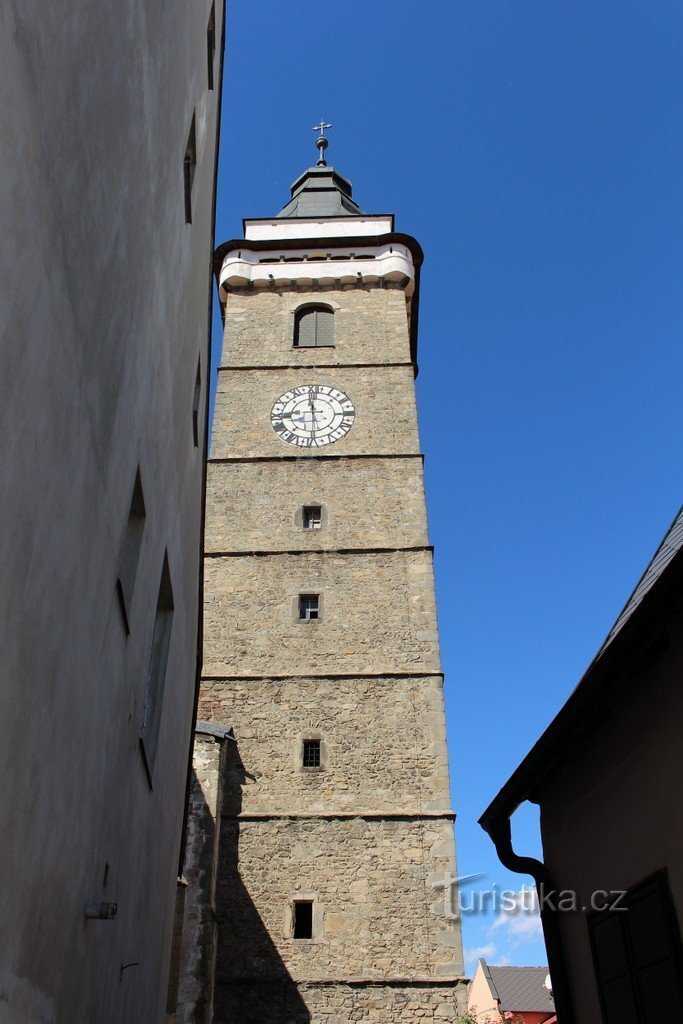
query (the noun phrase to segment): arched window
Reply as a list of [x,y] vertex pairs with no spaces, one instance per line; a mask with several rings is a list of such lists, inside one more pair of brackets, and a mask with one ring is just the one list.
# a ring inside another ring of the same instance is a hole
[[311,347],[334,346],[334,313],[329,307],[321,306],[307,306],[296,312],[294,330],[294,347]]

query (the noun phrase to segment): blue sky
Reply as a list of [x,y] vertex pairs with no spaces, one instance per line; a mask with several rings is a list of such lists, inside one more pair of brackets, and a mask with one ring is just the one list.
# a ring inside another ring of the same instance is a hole
[[[460,872],[484,872],[480,885],[518,890],[528,879],[505,872],[476,820],[577,683],[681,503],[683,188],[683,5],[670,0],[347,0],[342,6],[317,0],[229,0],[216,241],[241,235],[241,217],[274,215],[288,198],[290,183],[315,157],[313,126],[322,116],[333,124],[328,161],[353,180],[354,196],[367,213],[395,212],[397,229],[414,235],[425,249],[420,316],[418,399],[431,535],[436,548],[437,586]],[[544,950],[533,920],[466,915],[463,935],[471,962],[479,948],[492,963],[545,963]],[[537,819],[530,808],[516,816],[515,835],[519,853],[539,853]]]

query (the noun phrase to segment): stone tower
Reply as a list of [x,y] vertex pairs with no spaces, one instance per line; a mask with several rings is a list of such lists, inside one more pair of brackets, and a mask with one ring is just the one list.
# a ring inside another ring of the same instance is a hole
[[208,478],[204,673],[198,717],[204,722],[233,726],[236,742],[226,743],[216,874],[217,939],[213,1021],[223,1024],[454,1021],[464,985],[459,925],[448,912],[443,883],[456,872],[431,550],[428,538],[414,389],[421,248],[412,237],[394,232],[393,215],[365,215],[353,199],[350,183],[323,161],[327,140],[320,136],[320,160],[292,185],[292,199],[276,217],[245,221],[245,238],[224,243],[217,254],[225,327]]

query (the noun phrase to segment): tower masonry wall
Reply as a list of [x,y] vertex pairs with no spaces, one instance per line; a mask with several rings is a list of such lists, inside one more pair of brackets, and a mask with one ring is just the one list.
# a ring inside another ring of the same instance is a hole
[[[343,554],[330,552],[238,557],[207,558],[205,576],[204,676],[355,673],[440,671],[431,554],[430,550]],[[307,622],[298,618],[298,594],[321,594],[321,619]]]
[[[216,888],[218,928],[214,1021],[223,1023],[308,1024],[455,1022],[463,993],[460,925],[451,915],[451,878],[456,874],[431,547],[428,538],[406,300],[402,286],[350,285],[344,287],[243,289],[227,294],[222,368],[219,372],[207,500],[203,677],[199,718],[233,726],[237,741],[225,766]],[[355,421],[347,434],[325,448],[286,445],[270,426],[271,407],[284,392],[311,383],[343,390],[355,407]],[[334,312],[334,346],[297,349],[293,344],[296,309],[311,303],[329,304]],[[295,902],[311,902],[312,935],[294,937]],[[298,601],[301,594],[319,594],[319,619],[300,619]],[[302,505],[322,505],[321,529],[303,530]],[[320,768],[303,765],[303,741],[320,740]]]
[[[244,290],[230,293],[227,299],[222,363],[228,365],[271,365],[285,362],[295,366],[314,363],[397,362],[410,360],[405,294],[400,286],[349,286],[309,290],[291,287],[278,290]],[[315,349],[293,347],[294,317],[297,309],[309,303],[329,305],[334,309],[335,347]]]
[[[225,870],[218,872],[217,898],[221,938],[219,982],[240,978],[282,978],[285,964],[292,980],[406,979],[451,977],[458,972],[455,935],[443,882],[455,873],[452,823],[448,820],[418,821],[367,820],[358,817],[350,820],[223,820],[221,835]],[[292,901],[298,898],[315,900],[313,937],[307,941],[292,937]],[[239,883],[228,864],[239,842]],[[255,907],[261,924],[256,926]]]
[[[299,678],[203,683],[199,718],[234,725],[241,761],[230,761],[226,789],[234,791],[243,784],[247,787],[242,808],[250,814],[322,813],[326,812],[449,813],[450,807],[441,676],[390,678]],[[308,770],[301,767],[301,745],[306,737],[322,740],[322,769]]]
[[[332,464],[327,460],[282,460],[251,463],[213,463],[209,465],[208,483],[206,548],[208,552],[414,546],[428,544],[421,459],[416,457],[389,459],[375,457],[361,460],[340,460]],[[323,528],[318,530],[303,529],[299,512],[302,506],[315,503],[323,505]],[[359,510],[359,494],[364,500]]]
[[[219,371],[215,410],[215,426],[211,454],[213,458],[236,458],[291,455],[295,453],[304,458],[311,455],[380,454],[410,454],[420,452],[415,408],[412,365],[382,367],[380,374],[374,367],[342,367],[330,369],[275,368],[271,369]],[[295,387],[316,383],[340,389],[353,403],[356,413],[354,426],[345,437],[324,449],[287,447],[269,424],[272,406],[281,395]]]
[[377,985],[365,988],[337,983],[333,986],[299,983],[297,996],[287,984],[253,984],[222,985],[216,995],[217,1019],[224,1021],[243,1020],[245,1006],[261,1024],[280,1024],[284,1019],[290,1024],[346,1024],[350,1022],[371,1022],[375,1024],[416,1024],[452,1024],[457,1021],[459,1012],[451,986],[431,987],[424,985],[399,986]]

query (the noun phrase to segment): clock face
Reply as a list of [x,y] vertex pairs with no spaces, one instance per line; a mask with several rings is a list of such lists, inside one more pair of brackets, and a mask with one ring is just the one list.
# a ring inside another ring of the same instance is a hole
[[271,424],[275,432],[287,443],[301,447],[317,448],[332,444],[347,434],[356,419],[354,405],[342,391],[325,385],[312,384],[299,386],[281,395],[271,409]]

